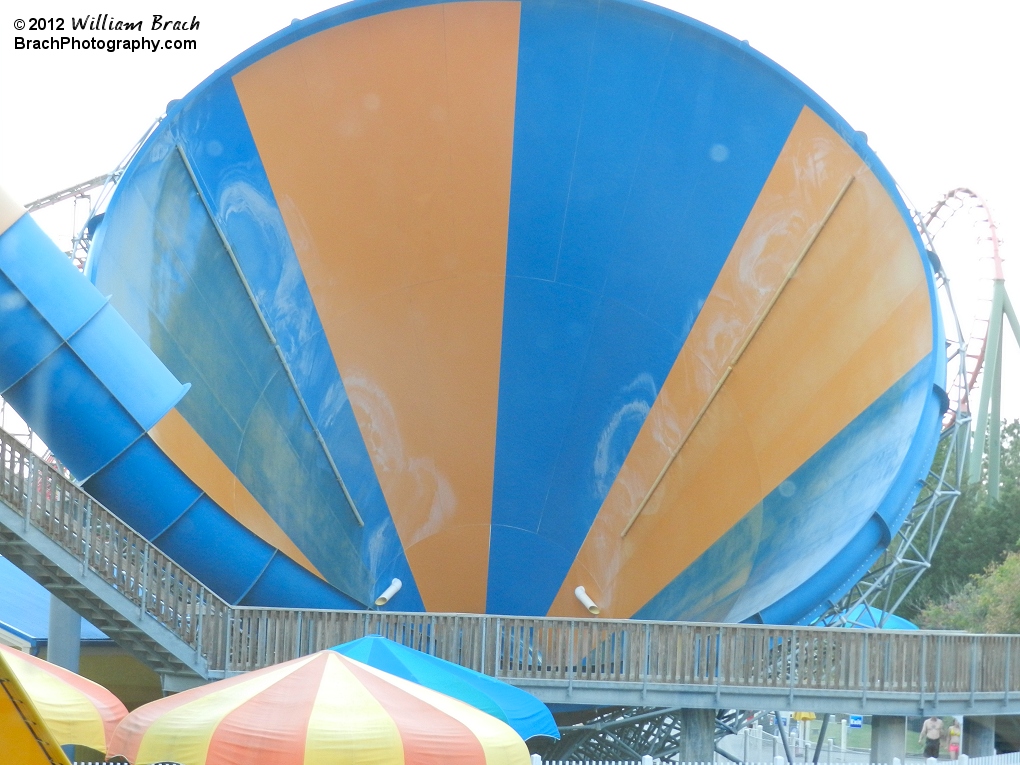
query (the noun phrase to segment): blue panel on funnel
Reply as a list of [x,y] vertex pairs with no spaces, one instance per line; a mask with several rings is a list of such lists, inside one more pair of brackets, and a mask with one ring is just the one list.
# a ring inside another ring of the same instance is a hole
[[[298,389],[337,466],[365,524],[364,532],[352,535],[352,540],[360,539],[360,557],[366,562],[373,578],[390,577],[389,567],[395,565],[404,584],[399,601],[405,605],[421,602],[374,469],[318,315],[232,83],[226,78],[214,83],[182,111],[175,129],[186,151],[199,188],[231,246],[251,290],[290,368],[294,371]],[[344,508],[345,499],[326,501],[325,507]],[[320,480],[328,481],[329,465],[319,466]],[[335,496],[336,482],[324,489],[326,496]],[[316,462],[322,462],[321,449],[315,446]],[[258,475],[255,480],[264,485],[267,479]],[[270,495],[261,495],[267,503]]]
[[[649,7],[616,3],[596,5],[575,0],[541,0],[522,4],[521,32],[492,523],[534,530],[568,550],[557,563],[560,572],[532,593],[532,613],[545,614],[672,364],[803,106],[804,98],[787,79],[762,67],[718,36]],[[525,570],[541,565],[542,546],[525,541],[508,567],[490,564],[507,557],[494,550],[490,559],[489,611],[505,612],[497,593],[511,593]]]

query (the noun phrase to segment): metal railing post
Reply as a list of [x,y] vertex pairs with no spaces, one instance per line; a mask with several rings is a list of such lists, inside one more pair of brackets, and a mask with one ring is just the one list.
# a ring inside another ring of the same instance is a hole
[[198,610],[194,623],[194,628],[196,633],[195,640],[196,659],[204,658],[203,650],[204,646],[204,634],[203,636],[206,604],[205,597],[205,591],[202,587],[199,591]]
[[31,519],[36,501],[37,497],[37,490],[38,472],[36,464],[36,456],[30,453],[28,462],[25,463],[23,457],[20,461],[23,465],[27,465],[27,471],[22,467],[22,480],[29,484],[25,487],[25,495],[26,499],[25,504],[24,527],[26,534],[31,524]]
[[149,549],[149,545],[146,543],[143,549],[142,566],[143,569],[140,596],[139,614],[140,618],[145,615],[147,608],[147,597]]
[[86,495],[83,519],[82,532],[84,537],[83,544],[82,575],[83,578],[89,567],[91,548],[91,520],[92,500],[86,496]]
[[646,699],[650,670],[650,625],[645,622],[644,629],[644,642],[641,667],[642,687],[641,693],[642,699]]
[[232,638],[232,633],[234,617],[234,609],[229,607],[228,608],[223,619],[223,670],[225,674],[230,670],[229,662],[230,654],[230,645]]
[[489,620],[487,616],[483,616],[481,622],[481,638],[480,667],[478,668],[480,672],[485,673],[486,669],[487,641],[487,626]]
[[927,636],[922,634],[921,642],[920,660],[921,664],[919,673],[920,683],[919,708],[923,711],[925,694],[927,689]]
[[969,705],[974,706],[976,687],[977,663],[978,647],[976,635],[971,641],[970,683],[970,692]]
[[569,648],[568,683],[568,699],[572,694],[573,683],[576,675],[575,640],[576,642],[575,631],[576,622],[572,619],[570,622]]
[[1011,654],[1012,636],[1006,636],[1005,641],[1004,679],[1004,696],[1003,703],[1008,705],[1010,694],[1012,676],[1011,667]]
[[938,705],[941,688],[941,679],[943,638],[941,635],[936,638],[936,672],[934,694],[933,702],[936,707]]
[[721,682],[724,671],[724,655],[723,644],[724,644],[723,633],[724,627],[719,627],[717,633],[717,639],[715,660],[716,668],[715,667],[716,681],[715,696],[716,706],[719,706],[721,694]]
[[870,677],[870,667],[869,669],[870,658],[868,649],[869,645],[868,634],[864,632],[862,642],[862,666],[861,689],[862,707],[867,701],[867,697],[868,685]]

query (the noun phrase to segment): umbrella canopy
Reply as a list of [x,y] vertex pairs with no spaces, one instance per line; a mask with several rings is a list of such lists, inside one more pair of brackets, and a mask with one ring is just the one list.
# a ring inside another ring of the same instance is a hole
[[535,736],[560,737],[555,721],[546,705],[530,694],[496,679],[402,645],[380,636],[369,636],[334,647],[333,650],[368,665],[460,700],[507,723],[525,740]]
[[462,702],[368,666],[333,651],[322,652],[178,694],[137,708],[117,727],[111,751],[125,756],[136,765],[147,765],[168,760],[187,765],[305,765],[342,762],[346,765],[530,765],[529,753],[522,739],[506,724]]
[[34,705],[7,663],[4,654],[0,653],[0,736],[6,761],[19,763],[19,765],[70,765],[69,760],[56,743],[36,710]]
[[117,725],[127,714],[127,709],[114,695],[101,686],[72,672],[17,650],[0,645],[0,655],[27,695],[53,738],[60,745],[79,744],[104,752],[109,752],[108,744]]

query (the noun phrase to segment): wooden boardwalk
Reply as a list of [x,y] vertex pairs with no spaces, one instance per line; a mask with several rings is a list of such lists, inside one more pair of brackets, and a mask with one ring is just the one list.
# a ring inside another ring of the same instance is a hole
[[547,702],[607,705],[685,706],[695,708],[790,709],[898,714],[944,713],[1020,714],[1020,640],[1014,636],[782,627],[775,626],[354,611],[345,612],[234,607],[224,602],[126,524],[6,433],[0,432],[0,551],[65,599],[124,646],[179,685],[201,682],[282,662],[370,634],[378,634],[530,690]]

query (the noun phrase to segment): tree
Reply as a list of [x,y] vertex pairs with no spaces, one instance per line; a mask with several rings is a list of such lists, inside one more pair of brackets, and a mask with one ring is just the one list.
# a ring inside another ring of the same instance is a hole
[[942,603],[930,603],[921,613],[918,620],[923,627],[931,629],[948,629],[987,633],[1020,633],[1020,553],[1013,552],[1008,554],[1003,562],[992,564],[984,574],[976,576],[955,594]]
[[996,501],[988,497],[986,469],[979,484],[966,487],[953,512],[929,570],[921,579],[901,608],[899,614],[924,626],[979,631],[1020,631],[1020,544],[1020,420],[1016,420],[1003,427],[1002,441],[1000,495]]

